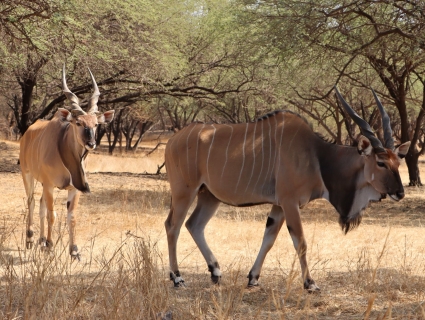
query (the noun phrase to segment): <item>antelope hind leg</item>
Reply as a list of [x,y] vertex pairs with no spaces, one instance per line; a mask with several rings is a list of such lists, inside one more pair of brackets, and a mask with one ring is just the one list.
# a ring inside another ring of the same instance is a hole
[[[180,230],[186,216],[188,210],[197,193],[193,192],[190,194],[177,197],[173,195],[172,198],[170,211],[168,216],[165,222],[165,227],[167,235],[168,249],[169,253],[170,275],[170,280],[173,280],[174,287],[180,287],[185,286],[184,281],[182,277],[178,268],[177,255],[177,242],[180,232]],[[175,199],[179,199],[178,201]]]
[[249,273],[248,278],[248,287],[258,286],[258,281],[263,264],[267,254],[272,247],[283,224],[285,220],[285,216],[283,211],[280,206],[273,205],[270,213],[267,219],[266,226],[261,247],[257,257]]
[[211,273],[211,279],[213,283],[218,284],[221,279],[221,271],[217,260],[207,244],[204,233],[205,227],[215,213],[220,203],[221,202],[204,187],[198,194],[198,201],[195,209],[187,221],[185,225],[201,252],[207,264],[209,272]]
[[294,247],[297,252],[299,259],[301,267],[304,289],[311,293],[320,291],[320,288],[316,284],[310,274],[308,266],[306,257],[307,249],[307,245],[306,241],[304,237],[302,225],[300,216],[299,211],[297,206],[285,206],[285,215],[287,222],[287,226],[288,230],[293,242]]

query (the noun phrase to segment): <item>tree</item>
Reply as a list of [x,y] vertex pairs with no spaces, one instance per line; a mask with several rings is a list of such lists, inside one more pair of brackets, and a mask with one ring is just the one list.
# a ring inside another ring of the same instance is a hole
[[[208,101],[225,100],[226,95],[258,95],[259,90],[254,84],[260,83],[262,70],[266,66],[263,62],[269,53],[269,48],[252,47],[246,40],[253,32],[242,27],[237,20],[238,11],[226,0],[200,1],[196,0],[183,2],[175,0],[159,1],[133,0],[125,2],[109,2],[99,6],[97,1],[91,0],[50,1],[38,0],[30,4],[26,1],[7,1],[0,3],[1,24],[0,35],[4,40],[0,52],[2,64],[0,70],[5,80],[0,86],[0,95],[4,96],[13,112],[21,132],[25,132],[29,125],[38,119],[51,117],[56,108],[64,103],[66,97],[61,93],[60,72],[65,61],[67,69],[67,76],[71,90],[82,100],[82,106],[87,105],[86,95],[92,89],[86,68],[90,67],[101,90],[99,108],[111,105],[121,108],[144,101],[148,104],[170,100],[171,104],[163,104],[160,109],[168,114],[177,127],[182,127],[189,121],[194,121]],[[174,115],[184,115],[188,108],[194,108],[194,113],[182,122]]]
[[[125,150],[135,152],[145,133],[153,124],[149,116],[144,116],[135,108],[127,107],[123,110],[124,114],[121,118],[121,130],[126,139],[126,145]],[[133,144],[133,140],[136,134],[138,132],[138,136]]]
[[[349,82],[353,86],[367,88],[373,86],[387,106],[391,103],[396,109],[400,123],[399,138],[401,143],[411,140],[412,142],[406,161],[409,171],[410,185],[421,185],[418,167],[418,158],[425,150],[419,143],[424,137],[422,127],[425,112],[424,107],[425,93],[422,75],[425,69],[425,3],[414,1],[361,0],[357,1],[318,1],[302,2],[285,0],[279,1],[249,2],[248,12],[257,17],[259,23],[266,28],[263,34],[270,43],[274,43],[286,53],[289,51],[293,54],[287,62],[293,73],[290,81],[293,88],[300,83],[304,84],[297,87],[297,95],[306,100],[315,100],[322,99],[330,93],[333,85],[342,81]],[[311,88],[328,88],[324,96],[311,95]],[[310,73],[306,80],[306,72]]]

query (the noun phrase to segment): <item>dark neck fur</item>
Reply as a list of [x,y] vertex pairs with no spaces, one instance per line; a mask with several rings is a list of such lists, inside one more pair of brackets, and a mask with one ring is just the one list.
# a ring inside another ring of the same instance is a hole
[[352,147],[336,145],[328,143],[322,140],[318,148],[321,175],[326,188],[329,193],[329,200],[341,216],[339,221],[344,231],[347,232],[359,224],[361,219],[361,215],[354,218],[349,216],[353,204],[359,178],[363,175],[364,161],[362,157],[357,152],[356,148]]
[[74,187],[84,193],[89,193],[90,191],[89,186],[87,182],[85,172],[83,166],[83,160],[82,158],[85,150],[86,149],[77,142],[74,130],[70,124],[62,124],[62,129],[61,136],[64,138],[59,141],[58,148],[63,162],[65,166],[71,174],[72,180]]

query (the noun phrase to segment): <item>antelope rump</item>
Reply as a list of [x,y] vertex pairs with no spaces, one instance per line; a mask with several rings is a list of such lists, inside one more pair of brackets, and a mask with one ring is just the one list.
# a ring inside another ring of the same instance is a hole
[[[100,93],[94,77],[90,71],[94,92],[88,103],[88,111],[86,112],[81,109],[77,96],[69,90],[66,83],[64,66],[63,71],[63,92],[71,102],[70,110],[59,108],[51,121],[39,120],[29,127],[21,139],[19,160],[24,184],[28,199],[27,201],[29,212],[27,219],[26,244],[27,248],[31,248],[33,244],[33,213],[35,204],[34,195],[34,179],[38,181],[43,185],[42,196],[40,200],[40,235],[39,242],[42,247],[49,248],[53,247],[52,230],[56,216],[54,209],[53,189],[56,188],[68,190],[67,213],[67,222],[69,230],[69,250],[72,258],[79,258],[80,256],[76,242],[76,222],[75,213],[78,203],[80,192],[90,192],[85,172],[86,159],[88,152],[96,147],[95,138],[95,133],[98,123],[106,123],[112,121],[114,114],[113,110],[103,113],[99,113],[97,104]],[[44,225],[47,211],[48,230],[46,239]]]
[[257,286],[263,263],[285,221],[300,261],[304,288],[310,291],[320,290],[310,274],[306,258],[307,246],[300,217],[300,209],[310,201],[320,198],[327,199],[339,213],[339,222],[345,233],[359,225],[363,212],[371,201],[379,201],[387,195],[397,201],[405,196],[398,169],[401,160],[407,152],[411,142],[406,142],[395,149],[388,115],[373,91],[383,122],[385,141],[384,146],[373,133],[368,123],[359,117],[335,88],[344,109],[359,126],[362,132],[357,147],[337,145],[326,141],[316,134],[302,117],[289,111],[274,111],[250,123],[240,124],[209,124],[193,123],[173,136],[167,144],[165,152],[166,167],[172,195],[170,212],[165,222],[168,243],[170,270],[170,278],[176,287],[184,284],[177,263],[177,242],[180,230],[191,204],[197,195],[197,206],[185,224],[206,261],[213,282],[218,283],[221,277],[219,263],[207,244],[204,234],[205,227],[216,211],[221,202],[235,206],[251,206],[261,204],[272,204],[271,210],[267,220],[261,248],[248,276],[248,286]]

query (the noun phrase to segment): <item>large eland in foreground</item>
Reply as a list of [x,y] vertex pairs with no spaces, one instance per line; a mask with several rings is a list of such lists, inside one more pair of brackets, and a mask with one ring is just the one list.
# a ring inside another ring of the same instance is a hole
[[310,275],[306,259],[307,245],[303,232],[299,209],[314,199],[323,198],[328,200],[338,212],[340,224],[345,233],[360,224],[363,212],[371,201],[379,201],[387,195],[397,201],[404,197],[404,191],[398,170],[401,160],[408,151],[410,141],[395,148],[388,116],[375,93],[373,92],[382,117],[385,141],[384,146],[373,133],[368,123],[356,114],[336,89],[337,95],[346,111],[359,126],[363,135],[359,139],[357,147],[336,145],[326,141],[316,134],[302,117],[289,111],[275,111],[260,118],[253,122],[244,124],[191,124],[173,136],[167,144],[165,152],[166,167],[172,195],[170,212],[165,223],[168,243],[170,270],[170,278],[176,287],[184,284],[177,262],[177,239],[189,208],[197,195],[197,206],[185,224],[206,261],[213,283],[219,282],[221,275],[219,264],[209,247],[204,236],[204,228],[216,211],[221,202],[235,206],[251,206],[261,204],[271,204],[272,208],[266,223],[263,241],[258,255],[248,275],[248,286],[257,286],[263,263],[285,221],[300,261],[304,288],[310,291],[320,290]]
[[[34,195],[34,179],[40,182],[43,187],[40,203],[40,235],[39,242],[42,247],[49,248],[53,247],[52,231],[56,216],[54,209],[53,189],[56,188],[68,190],[67,212],[67,222],[69,230],[69,250],[72,258],[80,258],[76,240],[76,222],[75,213],[78,203],[80,192],[86,193],[90,192],[85,171],[87,152],[96,148],[95,133],[98,123],[106,123],[112,121],[114,114],[113,110],[103,113],[99,113],[97,104],[100,93],[94,77],[90,71],[94,92],[88,103],[88,112],[83,111],[80,107],[78,97],[67,88],[64,67],[63,72],[63,92],[71,102],[70,111],[60,107],[51,120],[39,120],[28,128],[21,140],[19,157],[24,185],[28,199],[28,205],[29,213],[27,217],[26,247],[31,248],[33,244],[33,213],[35,204]],[[46,239],[44,225],[47,211],[48,230]]]

